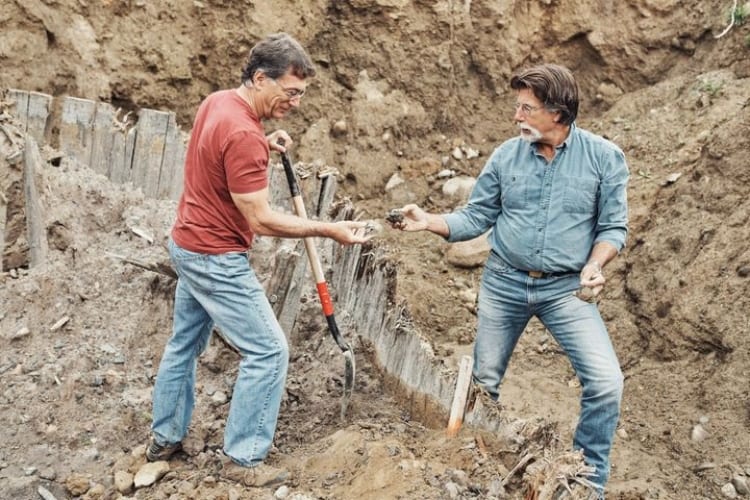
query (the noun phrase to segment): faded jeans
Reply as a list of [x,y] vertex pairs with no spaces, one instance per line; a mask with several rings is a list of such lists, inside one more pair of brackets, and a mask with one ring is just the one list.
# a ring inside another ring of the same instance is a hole
[[537,316],[550,332],[566,353],[582,386],[581,411],[573,442],[574,449],[582,449],[586,463],[596,468],[596,476],[589,478],[602,488],[606,484],[610,469],[609,456],[619,416],[623,385],[623,378],[615,352],[596,305],[578,299],[573,294],[579,285],[578,273],[534,279],[525,272],[514,269],[491,252],[484,269],[479,295],[477,336],[475,346],[473,375],[475,382],[486,390],[496,400],[499,396],[499,388],[510,358],[519,338],[532,316]]
[[229,253],[216,255],[198,254],[182,248],[169,239],[170,255],[179,277],[175,294],[173,333],[167,344],[160,364],[154,389],[152,431],[156,442],[163,445],[180,442],[187,434],[193,410],[197,358],[206,348],[212,329],[215,324],[226,340],[237,349],[241,356],[224,435],[224,452],[236,462],[247,467],[258,465],[267,456],[273,440],[288,367],[288,345],[262,287],[250,265],[246,253]]

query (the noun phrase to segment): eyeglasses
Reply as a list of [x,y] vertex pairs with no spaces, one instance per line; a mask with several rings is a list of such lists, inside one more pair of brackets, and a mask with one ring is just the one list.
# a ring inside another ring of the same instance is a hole
[[272,81],[284,91],[287,97],[291,100],[297,99],[301,99],[305,95],[306,91],[305,89],[301,89],[285,87],[280,84],[276,79],[271,78]]
[[536,107],[530,105],[526,103],[515,103],[515,110],[517,113],[520,109],[521,115],[528,116],[534,111],[544,108],[544,106],[540,106]]

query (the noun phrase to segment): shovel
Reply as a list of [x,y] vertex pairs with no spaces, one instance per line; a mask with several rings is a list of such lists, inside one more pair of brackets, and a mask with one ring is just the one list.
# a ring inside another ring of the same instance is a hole
[[[315,281],[323,312],[327,322],[329,330],[334,340],[344,354],[345,362],[344,391],[341,402],[341,419],[344,419],[352,394],[355,375],[355,359],[351,348],[344,340],[339,330],[335,319],[333,305],[320,261],[318,256],[313,237],[304,237],[304,243]],[[308,218],[292,164],[287,153],[281,153],[282,162],[291,194],[295,212],[299,217]]]

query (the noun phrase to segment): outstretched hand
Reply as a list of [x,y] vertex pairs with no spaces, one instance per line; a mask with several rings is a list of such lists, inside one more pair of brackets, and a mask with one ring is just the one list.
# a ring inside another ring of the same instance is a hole
[[367,242],[375,235],[370,229],[369,223],[362,221],[351,221],[345,220],[332,223],[332,230],[328,236],[343,245],[360,244]]
[[428,226],[428,218],[426,212],[414,204],[409,204],[398,210],[393,210],[386,219],[393,228],[409,232],[426,230]]

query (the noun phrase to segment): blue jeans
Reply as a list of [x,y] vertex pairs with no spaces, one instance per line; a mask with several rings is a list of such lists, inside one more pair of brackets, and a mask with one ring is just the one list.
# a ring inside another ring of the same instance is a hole
[[484,269],[479,293],[477,334],[475,345],[473,376],[476,383],[485,389],[496,400],[499,396],[499,388],[510,358],[519,338],[532,316],[537,316],[550,332],[566,353],[582,385],[581,413],[574,437],[573,448],[583,450],[586,462],[596,468],[596,475],[590,479],[603,488],[609,476],[609,456],[619,416],[623,385],[623,378],[615,352],[596,305],[581,300],[572,295],[579,286],[578,273],[534,279],[525,272],[514,269],[491,252]]
[[232,397],[224,435],[224,452],[236,462],[249,468],[258,464],[268,455],[274,435],[288,367],[288,343],[245,253],[232,253],[209,255],[191,252],[179,247],[170,238],[169,249],[171,258],[179,277],[175,294],[173,326],[173,333],[166,346],[159,368],[153,394],[153,416],[152,431],[156,442],[163,445],[177,443],[186,436],[194,407],[194,394],[197,357],[204,351],[215,324],[227,341],[236,348],[242,357]]

